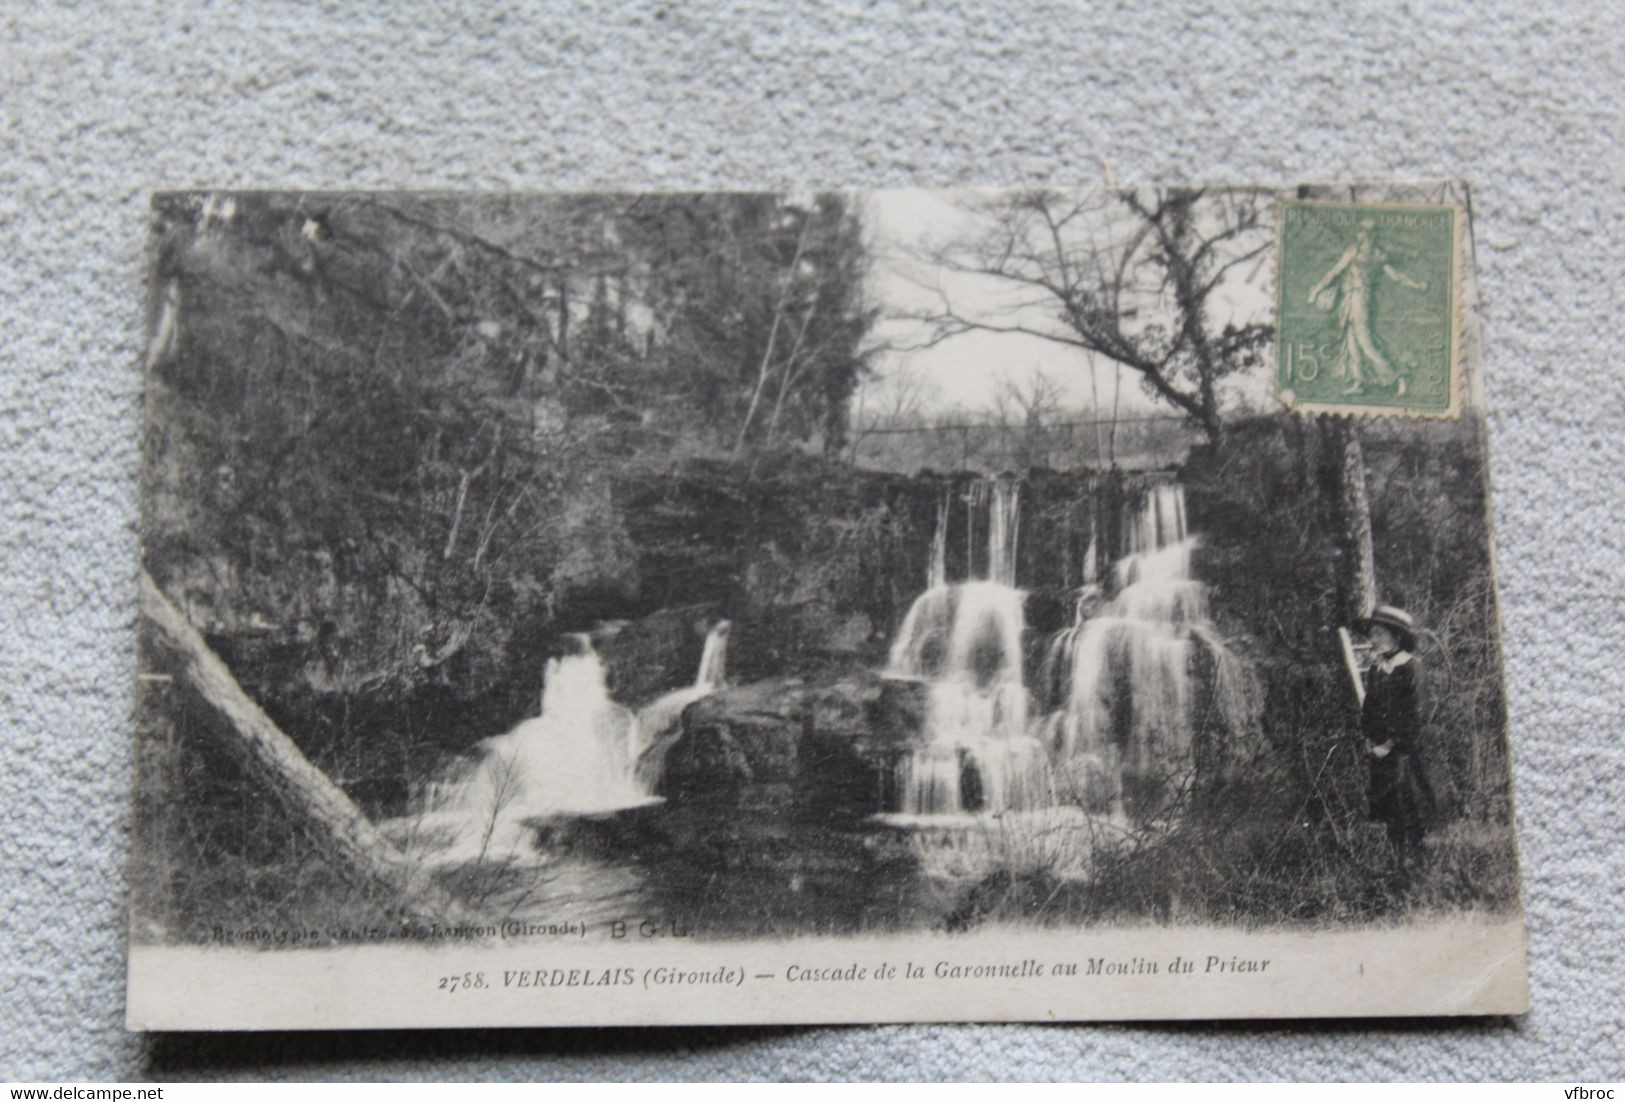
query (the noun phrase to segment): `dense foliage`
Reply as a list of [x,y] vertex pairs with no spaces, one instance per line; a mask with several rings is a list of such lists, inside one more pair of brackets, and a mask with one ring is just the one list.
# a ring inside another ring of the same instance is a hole
[[515,632],[545,635],[575,591],[616,572],[616,532],[603,515],[610,477],[644,454],[730,453],[747,446],[806,441],[839,448],[871,318],[861,304],[865,258],[858,215],[840,195],[510,197],[171,195],[156,203],[144,536],[146,565],[206,632],[287,655],[299,668],[283,672],[312,691],[408,693],[438,686],[472,698],[516,684],[532,699],[535,683],[511,669]]

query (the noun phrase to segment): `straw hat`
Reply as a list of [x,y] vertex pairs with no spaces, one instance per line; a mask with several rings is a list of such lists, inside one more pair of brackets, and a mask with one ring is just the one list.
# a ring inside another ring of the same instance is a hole
[[1387,605],[1379,605],[1364,622],[1364,626],[1381,625],[1396,633],[1403,649],[1414,650],[1417,642],[1413,617],[1407,612],[1395,606]]

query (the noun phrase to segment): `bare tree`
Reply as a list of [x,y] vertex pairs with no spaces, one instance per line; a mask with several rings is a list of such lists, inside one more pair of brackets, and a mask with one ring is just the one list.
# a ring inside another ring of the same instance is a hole
[[[757,378],[734,445],[736,454],[744,447],[768,382],[772,375],[779,338],[791,313],[793,296],[813,221],[803,217],[792,255],[782,274],[775,273],[773,277],[778,286],[774,300],[768,337],[757,368]],[[795,337],[787,359],[790,363],[782,370],[787,377],[814,313],[810,300],[802,311],[800,323],[789,322],[795,329]]]
[[1082,194],[1038,190],[971,201],[978,228],[945,246],[917,254],[917,258],[953,276],[987,280],[1007,293],[991,308],[968,310],[939,284],[937,307],[916,317],[932,326],[928,346],[972,331],[1023,334],[1099,355],[1136,373],[1150,394],[1184,412],[1214,443],[1223,437],[1217,386],[1228,375],[1255,363],[1272,330],[1264,324],[1218,324],[1211,301],[1231,271],[1260,258],[1270,244],[1260,196],[1251,192],[1169,189]]
[[907,364],[901,364],[888,371],[874,383],[867,379],[861,382],[854,402],[853,423],[848,454],[853,461],[865,444],[877,436],[923,426],[922,414],[926,405],[938,392],[939,388],[918,368]]
[[1065,391],[1061,382],[1049,373],[1038,369],[1025,379],[1016,379],[1007,374],[996,387],[992,400],[993,417],[1000,429],[1001,445],[1007,458],[1013,459],[1018,468],[1048,465],[1054,445],[1055,421],[1063,420]]
[[[826,449],[845,446],[847,402],[869,354],[858,349],[876,314],[862,302],[862,281],[866,263],[861,220],[841,196],[825,193],[801,203],[766,195],[739,200],[738,208],[708,212],[716,228],[707,250],[700,248],[689,263],[715,268],[715,256],[725,257],[731,273],[722,306],[739,324],[727,327],[719,358],[725,363],[743,359],[749,398],[740,414],[731,449],[736,456],[751,445],[770,447],[783,435],[805,437],[816,425],[823,433]],[[681,307],[692,307],[692,288],[680,283],[674,296]],[[702,318],[701,328],[716,328],[715,317]]]

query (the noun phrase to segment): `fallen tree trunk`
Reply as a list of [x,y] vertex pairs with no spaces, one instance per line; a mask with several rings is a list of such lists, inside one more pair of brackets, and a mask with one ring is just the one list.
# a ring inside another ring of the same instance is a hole
[[169,672],[198,698],[208,715],[207,734],[245,773],[288,810],[294,829],[302,831],[346,878],[370,890],[379,890],[387,901],[417,919],[450,922],[463,918],[463,909],[437,887],[368,820],[344,792],[304,756],[295,744],[244,691],[231,672],[144,569],[140,581],[140,609],[150,624],[157,649],[174,663]]

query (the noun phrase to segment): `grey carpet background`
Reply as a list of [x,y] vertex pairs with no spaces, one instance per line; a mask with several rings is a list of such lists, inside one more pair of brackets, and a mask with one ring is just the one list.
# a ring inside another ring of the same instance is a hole
[[[1581,1081],[1625,1073],[1621,817],[1625,704],[1625,476],[1625,284],[1619,272],[1625,40],[1609,4],[1496,3],[1117,4],[829,3],[820,5],[640,3],[217,5],[6,4],[0,14],[0,481],[4,768],[0,781],[0,1078],[357,1077],[633,1078],[1528,1077]],[[148,190],[182,186],[535,188],[1097,183],[1105,156],[1121,181],[1176,182],[1463,176],[1472,180],[1487,334],[1491,443],[1535,1011],[1523,1022],[544,1032],[143,1040],[122,1031],[124,892],[136,550],[142,254]]]

